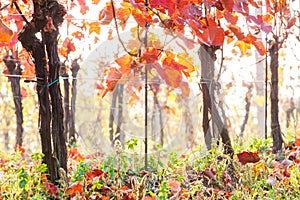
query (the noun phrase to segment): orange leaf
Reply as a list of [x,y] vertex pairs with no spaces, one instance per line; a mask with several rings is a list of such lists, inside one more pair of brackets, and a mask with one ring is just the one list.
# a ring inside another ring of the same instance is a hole
[[110,24],[113,18],[112,6],[111,5],[109,2],[107,2],[105,7],[104,9],[100,11],[99,16],[100,23],[106,25]]
[[113,32],[111,28],[108,32],[108,36],[107,40],[112,40],[113,38],[112,34]]
[[127,21],[129,18],[131,14],[131,4],[127,2],[123,2],[121,3],[123,7],[117,9],[116,14],[117,19],[121,21]]
[[165,57],[162,61],[163,66],[167,68],[180,71],[183,70],[187,69],[187,67],[176,62],[174,58],[172,57],[166,56],[168,57]]
[[170,188],[170,191],[174,194],[180,191],[180,189],[181,183],[178,181],[174,179],[169,179],[168,184]]
[[78,162],[84,161],[85,159],[79,152],[77,148],[71,148],[69,149],[69,153],[71,157],[71,158]]
[[256,48],[260,55],[265,55],[266,54],[266,50],[263,43],[260,41],[257,41],[253,42],[253,44]]
[[152,22],[152,18],[150,14],[146,11],[142,11],[138,9],[135,9],[132,11],[132,15],[138,24],[139,26],[144,27],[145,27],[146,23],[148,22]]
[[190,194],[189,190],[186,189],[182,189],[180,192],[180,197],[184,199],[188,199],[190,196],[189,192]]
[[120,71],[122,74],[126,74],[126,73],[130,72],[131,68],[131,65],[133,61],[133,59],[129,54],[125,54],[125,55],[121,57],[116,59],[115,61],[120,67]]
[[0,18],[0,42],[11,42],[12,40],[13,35],[13,31],[8,28],[1,20]]
[[27,92],[25,88],[23,87],[21,87],[21,95],[22,99],[26,98],[27,96]]
[[300,146],[300,138],[296,138],[295,142],[295,146]]
[[110,200],[110,197],[108,196],[103,196],[102,195],[101,200]]
[[92,3],[97,5],[100,1],[101,0],[92,0]]
[[187,82],[181,82],[180,86],[182,93],[183,96],[189,96],[190,92],[190,88]]
[[[175,88],[179,87],[181,82],[182,78],[181,72],[180,72],[176,70],[168,69],[166,69],[165,72],[165,80],[167,84]],[[164,78],[163,76],[162,78]]]
[[83,38],[84,38],[84,34],[82,32],[78,31],[75,32],[74,31],[71,35],[77,39],[80,40]]
[[292,18],[288,20],[288,23],[286,29],[290,29],[291,27],[295,25],[296,19],[296,17],[292,17]]
[[260,156],[259,158],[258,153],[250,152],[245,152],[244,150],[244,152],[237,154],[237,156],[239,160],[239,162],[241,162],[244,166],[247,163],[255,163],[259,161],[260,160]]
[[96,34],[100,34],[100,29],[101,31],[99,22],[92,22],[90,23],[89,24],[89,28],[90,26],[89,30],[89,34],[93,33],[94,31]]
[[240,27],[239,27],[235,25],[228,25],[228,27],[234,34],[237,38],[239,40],[241,40],[245,37],[243,32],[241,31]]
[[83,187],[82,183],[77,181],[78,182],[73,183],[66,191],[66,194],[72,196],[74,196],[78,193],[82,193],[83,191]]

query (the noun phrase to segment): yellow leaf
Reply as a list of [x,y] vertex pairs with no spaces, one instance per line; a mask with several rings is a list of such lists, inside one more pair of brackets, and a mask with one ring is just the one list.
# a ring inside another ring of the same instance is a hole
[[182,65],[187,67],[187,72],[189,73],[193,73],[191,72],[195,71],[195,67],[194,67],[192,58],[190,57],[185,53],[180,53],[182,54],[177,54],[178,63]]
[[240,41],[240,40],[236,42],[234,46],[240,47],[239,48],[241,52],[242,56],[247,55],[247,50],[250,50],[251,48],[251,44],[245,43],[244,41]]
[[255,101],[257,105],[261,107],[262,106],[263,106],[265,101],[264,96],[256,96],[256,97]]

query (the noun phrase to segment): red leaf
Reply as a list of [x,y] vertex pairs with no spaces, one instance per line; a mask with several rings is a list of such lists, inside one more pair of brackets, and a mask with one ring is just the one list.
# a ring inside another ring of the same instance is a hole
[[51,33],[55,31],[56,31],[56,29],[53,23],[53,21],[52,17],[48,17],[47,22],[44,28],[43,27],[44,32],[48,32]]
[[206,30],[204,30],[204,34],[203,32],[204,38],[203,36],[204,40],[205,40],[205,35],[207,34],[207,41],[205,41],[203,42],[206,43],[209,45],[220,46],[223,44],[225,36],[224,29],[220,27],[219,26],[212,17],[208,16],[207,18],[208,24],[208,26]]
[[145,58],[146,63],[153,63],[157,61],[158,59],[158,58],[160,51],[155,48],[149,47],[151,48],[147,48],[143,55],[144,60]]
[[46,175],[44,174],[42,174],[42,183],[49,194],[53,195],[56,198],[58,198],[58,191],[57,186],[52,183],[49,182]]
[[83,191],[83,187],[82,183],[77,181],[78,182],[73,183],[66,191],[66,194],[72,196],[74,196],[78,193],[82,193]]
[[61,49],[60,47],[59,52],[62,56],[67,57],[70,52],[74,52],[76,49],[74,44],[71,39],[67,38],[66,38],[63,43]]
[[105,96],[107,92],[112,92],[114,89],[117,83],[122,76],[122,73],[117,69],[113,67],[111,67],[107,78],[106,84],[107,86],[104,92],[103,93],[102,97],[104,97]]
[[107,176],[102,170],[98,169],[93,169],[93,170],[86,172],[85,177],[89,179],[93,179],[93,178],[102,176],[106,177]]
[[259,158],[258,153],[250,152],[245,152],[244,150],[244,152],[237,154],[237,156],[239,160],[239,162],[241,162],[244,166],[247,163],[255,163],[259,161],[260,160],[260,156]]
[[149,0],[149,5],[150,3],[151,7],[155,8],[163,13],[167,13],[170,17],[171,16],[173,15],[175,11],[177,1],[176,3],[176,1],[164,0]]
[[227,10],[230,12],[234,11],[233,10],[234,2],[234,0],[220,0],[222,4],[225,8]]
[[24,148],[21,146],[17,144],[16,147],[16,148],[20,153],[21,151],[22,156],[25,152],[25,148]]
[[236,24],[238,20],[238,16],[236,14],[229,12],[224,12],[224,14],[223,14],[225,19],[230,23],[233,25],[237,25]]

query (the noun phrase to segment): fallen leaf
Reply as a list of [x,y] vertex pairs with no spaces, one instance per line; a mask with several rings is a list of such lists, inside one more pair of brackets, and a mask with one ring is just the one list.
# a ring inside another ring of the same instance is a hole
[[240,162],[244,165],[248,163],[255,163],[259,161],[260,160],[260,156],[259,158],[258,153],[254,152],[248,152],[244,151],[244,152],[237,154],[237,156],[239,160],[239,162]]
[[78,193],[82,193],[83,191],[83,186],[81,182],[78,181],[74,183],[69,187],[67,188],[66,193],[67,195],[74,196]]

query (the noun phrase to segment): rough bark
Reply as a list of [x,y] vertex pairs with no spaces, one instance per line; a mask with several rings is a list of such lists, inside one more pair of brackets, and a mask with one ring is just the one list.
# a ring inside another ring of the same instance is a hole
[[243,134],[244,134],[245,127],[248,121],[250,109],[251,103],[252,90],[253,86],[252,84],[248,84],[247,89],[248,87],[248,90],[245,97],[245,103],[246,101],[245,108],[246,112],[243,122],[241,126],[241,132],[239,136],[241,138],[243,138]]
[[[54,165],[54,161],[52,158],[52,146],[51,141],[50,122],[51,118],[50,113],[50,108],[49,93],[47,85],[48,84],[46,64],[46,56],[42,42],[34,35],[41,30],[45,25],[47,21],[39,4],[35,4],[35,16],[32,20],[32,23],[35,24],[35,28],[26,24],[23,29],[20,33],[18,37],[22,44],[25,49],[33,55],[35,66],[35,72],[37,77],[37,86],[36,88],[38,96],[39,106],[39,132],[41,136],[42,152],[45,156],[43,158],[43,163],[47,164],[48,168],[48,173],[52,182],[53,182],[57,179]],[[40,18],[35,17],[39,16]]]
[[71,119],[70,123],[70,127],[69,140],[70,144],[72,144],[76,143],[75,130],[75,119],[76,105],[77,87],[77,75],[80,68],[79,64],[78,63],[78,59],[77,59],[72,62],[72,66],[71,68],[73,80],[72,81],[72,89],[71,106],[71,110],[70,119]]
[[214,65],[211,54],[214,54],[214,52],[209,52],[211,48],[210,47],[206,45],[202,45],[200,49],[199,56],[200,56],[201,64],[201,88],[203,99],[202,127],[204,132],[204,135],[205,143],[209,151],[212,147],[212,135],[210,127],[209,111],[209,107],[211,107],[211,100],[212,102],[211,96],[209,90],[210,87],[211,89],[214,71]]
[[20,83],[20,77],[21,73],[20,62],[17,60],[12,56],[6,56],[4,59],[5,64],[7,67],[10,75],[16,75],[16,77],[10,77],[11,87],[14,99],[13,99],[15,107],[16,123],[17,124],[16,131],[16,141],[15,148],[18,146],[22,146],[23,140],[23,113],[22,108],[23,110],[22,103],[22,99]]
[[120,140],[123,145],[125,141],[124,142],[124,137],[121,132],[122,121],[123,115],[123,100],[124,90],[124,86],[125,85],[121,84],[117,86],[119,87],[118,91],[118,97],[117,95],[118,101],[118,111],[117,126],[115,134],[115,140]]
[[278,69],[279,65],[278,60],[278,55],[279,45],[278,38],[275,37],[275,39],[272,43],[269,49],[270,57],[271,61],[270,65],[271,73],[271,89],[270,93],[271,103],[271,135],[273,139],[273,153],[280,153],[282,149],[283,139],[282,140],[281,130],[279,122],[279,118],[278,114],[279,112],[278,101],[279,103],[278,94]]
[[[203,97],[203,127],[205,139],[206,144],[208,149],[211,148],[211,144],[213,136],[217,141],[219,136],[221,136],[221,140],[224,146],[224,153],[233,156],[234,153],[226,124],[226,119],[225,115],[223,120],[219,113],[218,108],[215,101],[213,88],[214,88],[213,82],[214,74],[214,69],[215,51],[220,47],[213,47],[215,46],[210,47],[206,45],[202,45],[199,51],[201,63],[201,84],[200,84]],[[212,126],[216,126],[218,133],[211,133],[210,126],[209,113],[212,119]]]
[[184,106],[184,114],[185,130],[187,141],[187,147],[190,148],[194,147],[196,144],[194,140],[195,134],[194,126],[193,124],[192,117],[193,117],[191,112],[189,103],[190,103],[188,98],[187,97],[183,97],[183,102],[182,102]]
[[[54,0],[49,2],[39,1],[34,1],[34,12],[33,17],[30,23],[25,25],[20,33],[19,32],[18,38],[24,48],[31,53],[34,60],[37,79],[37,89],[39,104],[39,132],[41,136],[42,152],[44,154],[43,163],[47,164],[49,177],[53,184],[59,177],[58,170],[59,166],[66,170],[66,150],[64,141],[62,119],[63,121],[63,114],[61,102],[61,97],[58,82],[58,73],[59,61],[57,55],[57,46],[58,24],[62,22],[65,11],[62,5],[61,5]],[[49,94],[49,86],[51,89],[51,103],[55,106],[51,109],[54,112],[53,117],[52,131],[54,139],[53,137],[52,139],[50,126],[51,116]],[[50,74],[48,78],[46,53],[44,44],[46,43],[49,62]],[[36,33],[41,31],[48,32],[43,34],[43,42],[36,37]],[[52,153],[52,143],[53,141],[54,155],[54,159]],[[46,40],[52,40],[52,44]]]
[[114,90],[112,94],[112,101],[110,109],[109,122],[109,126],[110,140],[112,144],[113,147],[114,144],[114,125],[113,127],[114,121],[116,119],[114,119],[116,107],[117,100],[118,94],[118,84],[117,86]]
[[64,135],[66,140],[67,140],[69,131],[70,114],[69,105],[69,101],[70,97],[69,93],[69,89],[70,83],[69,85],[68,75],[66,69],[66,67],[64,63],[62,63],[60,67],[60,76],[64,77],[63,78],[64,86],[64,120]]
[[159,123],[160,137],[160,144],[162,148],[164,144],[164,136],[163,123],[162,114],[162,110],[159,103],[157,95],[157,91],[153,91],[154,97],[153,95],[154,101],[154,108],[156,108],[158,112],[159,116],[158,115],[159,119]]
[[[67,171],[67,158],[66,141],[64,135],[63,116],[62,97],[60,88],[59,79],[60,61],[58,56],[57,39],[59,32],[58,26],[63,20],[61,15],[64,10],[64,8],[55,1],[48,4],[48,11],[49,15],[52,19],[55,30],[48,30],[47,32],[43,31],[44,40],[48,57],[49,73],[49,83],[48,85],[51,99],[52,115],[52,137],[54,152],[54,157],[58,160],[59,164],[58,168],[60,167]],[[58,173],[58,170],[55,172]],[[56,175],[59,177],[59,174]]]
[[4,139],[5,149],[8,150],[9,150],[9,136],[10,124],[10,120],[6,120],[6,128],[4,130]]

